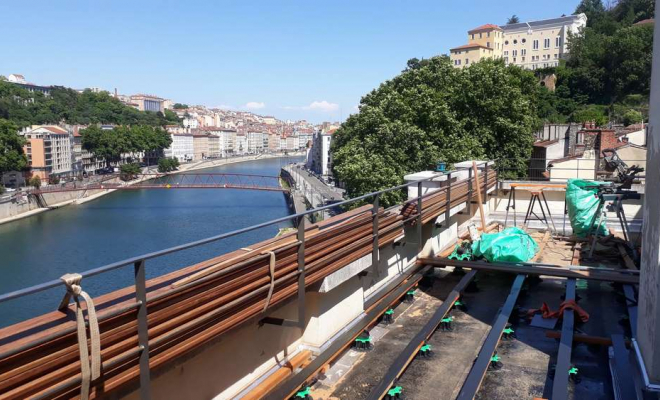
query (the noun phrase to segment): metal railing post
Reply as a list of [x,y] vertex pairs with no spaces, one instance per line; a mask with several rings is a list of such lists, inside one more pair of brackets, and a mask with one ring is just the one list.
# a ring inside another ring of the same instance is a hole
[[298,222],[297,239],[300,243],[298,247],[298,318],[298,322],[301,330],[304,330],[306,313],[305,306],[305,259],[304,261],[305,253],[305,237],[304,233],[305,229],[305,217],[301,216]]
[[372,229],[373,231],[372,256],[372,265],[374,268],[375,273],[378,278],[379,274],[379,215],[379,194],[376,194],[374,198],[372,211],[373,221]]
[[418,249],[420,253],[423,247],[422,242],[422,196],[422,182],[420,181],[417,186],[417,214],[418,212],[417,221],[417,227],[418,245]]
[[139,304],[137,311],[138,335],[138,343],[141,350],[139,357],[140,387],[140,396],[142,400],[151,400],[150,379],[148,323],[147,314],[146,285],[145,260],[141,260],[134,263],[134,270],[136,294],[136,300]]
[[445,225],[448,226],[449,222],[451,207],[451,172],[449,172],[447,176],[447,181],[448,183],[446,191],[446,201],[445,220]]
[[473,180],[472,173],[472,168],[468,168],[468,189],[467,208],[467,212],[468,216],[471,216],[471,206],[473,193],[473,189],[472,178]]
[[484,194],[483,198],[486,202],[487,204],[488,200],[488,161],[485,162],[484,173]]

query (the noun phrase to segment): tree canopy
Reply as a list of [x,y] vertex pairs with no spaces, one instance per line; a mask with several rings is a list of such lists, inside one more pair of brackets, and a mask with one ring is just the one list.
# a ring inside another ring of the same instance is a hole
[[106,92],[93,92],[87,89],[81,93],[69,88],[59,87],[52,87],[49,97],[38,91],[31,92],[20,86],[6,81],[0,81],[0,118],[8,119],[21,127],[37,124],[56,124],[64,122],[71,124],[105,124],[128,125],[140,124],[154,126],[163,126],[169,124],[180,124],[179,119],[174,112],[159,113],[138,111],[134,108],[126,105]]
[[125,126],[119,126],[112,129],[103,129],[97,125],[92,125],[80,132],[82,137],[82,145],[84,149],[89,151],[99,158],[104,158],[108,164],[116,163],[121,160],[122,155],[131,153],[144,152],[151,152],[161,150],[170,146],[171,142],[171,137],[166,131],[145,125]]
[[[405,174],[433,168],[440,159],[449,163],[480,158],[502,158],[520,160],[530,158],[533,140],[532,132],[539,126],[536,115],[537,81],[532,72],[515,67],[506,67],[502,61],[485,60],[464,69],[454,69],[447,56],[422,60],[411,60],[403,72],[362,98],[358,114],[351,115],[334,134],[332,143],[333,169],[336,177],[345,184],[349,196],[353,197],[400,184]],[[381,197],[383,204],[392,204],[402,199],[403,193],[393,192]],[[524,167],[515,160],[511,166]]]
[[566,61],[561,63],[558,67],[535,71],[540,76],[554,73],[557,79],[555,91],[540,94],[539,117],[548,122],[584,122],[585,118],[605,124],[611,121],[625,123],[635,120],[638,114],[647,115],[650,86],[653,39],[653,24],[633,25],[635,23],[653,16],[654,8],[654,0],[622,0],[612,7],[605,7],[601,0],[582,0],[574,12],[587,14],[587,27],[577,34],[569,35],[568,43],[569,55]]
[[0,118],[0,175],[6,172],[23,170],[27,168],[28,162],[26,157],[23,151],[23,147],[25,143],[25,139],[17,134],[18,128],[13,122]]
[[506,23],[507,25],[516,24],[520,22],[518,15],[517,17],[515,14],[508,18]]

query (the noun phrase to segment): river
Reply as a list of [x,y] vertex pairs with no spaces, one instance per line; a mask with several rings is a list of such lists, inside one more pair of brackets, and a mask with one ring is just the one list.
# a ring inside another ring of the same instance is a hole
[[[280,192],[221,189],[175,189],[169,190],[152,190],[118,191],[82,205],[74,205],[54,210],[0,226],[0,270],[3,276],[0,280],[0,294],[59,278],[65,273],[80,272],[139,255],[238,229],[291,214],[284,194]],[[147,278],[155,277],[274,236],[278,229],[292,224],[279,224],[146,262]],[[65,291],[61,287],[0,304],[0,326],[5,326],[56,309]],[[288,163],[301,161],[300,156],[250,161],[206,169],[201,172],[271,175],[278,175],[282,166]],[[133,266],[129,266],[83,280],[82,287],[93,297],[133,284]]]

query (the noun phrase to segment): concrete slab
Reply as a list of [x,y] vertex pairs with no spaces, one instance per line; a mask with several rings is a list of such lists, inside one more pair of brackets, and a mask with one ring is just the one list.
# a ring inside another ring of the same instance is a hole
[[374,349],[361,355],[350,371],[346,373],[342,370],[343,377],[340,381],[322,380],[317,390],[316,386],[312,392],[315,398],[335,398],[339,399],[364,398],[377,383],[385,373],[391,362],[403,349],[411,338],[427,321],[460,277],[449,274],[445,271],[438,271],[438,276],[444,276],[443,280],[437,280],[434,286],[426,291],[418,290],[416,299],[412,304],[402,303],[395,308],[395,318],[393,323],[385,326],[381,325],[371,330],[372,337],[380,336],[374,343]]
[[372,265],[372,255],[369,254],[349,264],[324,278],[318,291],[321,293],[326,293],[339,286],[348,280]]

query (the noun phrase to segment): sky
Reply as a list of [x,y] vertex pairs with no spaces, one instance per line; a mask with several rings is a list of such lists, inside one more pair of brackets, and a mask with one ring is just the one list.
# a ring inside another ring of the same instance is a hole
[[486,23],[503,24],[514,13],[523,21],[551,18],[573,13],[579,0],[526,1],[500,0],[496,1],[346,0],[259,0],[214,1],[82,0],[22,0],[14,3],[0,26],[0,75],[21,74],[30,82],[42,85],[60,85],[75,88],[98,87],[123,94],[148,93],[182,103],[251,111],[285,120],[338,121],[355,112],[362,96],[402,71],[410,57],[425,58],[448,53],[447,49],[467,43],[467,30]]

